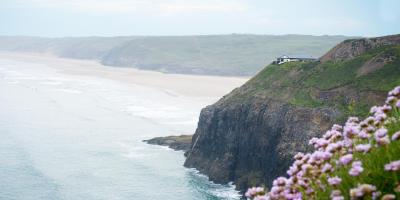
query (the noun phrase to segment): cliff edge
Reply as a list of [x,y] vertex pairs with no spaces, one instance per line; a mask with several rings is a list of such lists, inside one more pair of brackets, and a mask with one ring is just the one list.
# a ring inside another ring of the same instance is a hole
[[185,166],[198,169],[202,173],[208,175],[211,180],[218,183],[226,183],[233,181],[239,190],[244,191],[247,187],[257,185],[265,185],[269,187],[272,180],[278,176],[284,175],[293,155],[299,151],[307,151],[307,141],[311,138],[323,134],[332,124],[342,122],[348,115],[365,116],[368,112],[368,108],[383,101],[388,90],[395,86],[400,84],[400,35],[383,37],[349,40],[336,46],[321,58],[321,62],[292,62],[280,65],[271,64],[246,83],[225,96],[216,103],[203,109],[201,113],[197,129],[192,139]]

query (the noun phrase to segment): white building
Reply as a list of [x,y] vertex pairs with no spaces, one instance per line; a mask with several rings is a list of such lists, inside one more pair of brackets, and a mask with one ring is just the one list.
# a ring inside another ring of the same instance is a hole
[[318,59],[310,56],[292,56],[284,55],[282,56],[277,58],[275,62],[277,64],[281,64],[289,62],[299,61],[304,62],[308,61],[309,62],[313,62],[318,61]]

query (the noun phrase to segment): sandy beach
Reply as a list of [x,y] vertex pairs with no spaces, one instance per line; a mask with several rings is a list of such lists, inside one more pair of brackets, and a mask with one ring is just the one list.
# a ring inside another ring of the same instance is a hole
[[159,72],[140,70],[132,68],[105,66],[95,61],[62,58],[46,54],[23,53],[5,52],[0,52],[0,58],[4,59],[21,61],[38,64],[44,64],[50,67],[58,70],[63,73],[90,76],[94,76],[123,82],[127,84],[134,84],[161,89],[175,94],[175,93],[186,96],[199,97],[221,97],[229,92],[233,89],[245,83],[249,79],[246,77],[231,77],[209,76],[192,75],[172,74],[167,74]]

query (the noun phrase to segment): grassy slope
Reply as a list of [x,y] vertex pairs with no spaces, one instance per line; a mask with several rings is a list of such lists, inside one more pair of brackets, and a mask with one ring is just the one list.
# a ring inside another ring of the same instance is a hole
[[[383,46],[366,53],[353,59],[345,61],[320,63],[308,63],[294,62],[281,65],[269,65],[240,89],[234,91],[232,95],[231,101],[242,101],[256,96],[284,101],[298,106],[309,107],[316,107],[333,106],[341,110],[344,115],[350,115],[365,116],[371,104],[368,99],[361,99],[355,105],[354,101],[346,102],[346,96],[335,96],[335,98],[323,101],[314,95],[317,92],[330,91],[347,86],[353,88],[357,91],[379,91],[386,92],[395,86],[400,84],[400,46]],[[357,72],[364,63],[379,54],[396,56],[394,60],[378,70],[362,76],[358,76]]]
[[121,66],[127,66],[136,65],[141,68],[147,68],[152,67],[158,70],[168,72],[180,71],[189,73],[206,74],[233,75],[252,75],[259,71],[265,63],[271,62],[274,58],[283,54],[301,54],[319,56],[338,43],[345,39],[345,37],[339,36],[316,36],[294,35],[277,36],[261,35],[217,35],[213,36],[150,37],[134,40],[119,47],[114,49],[104,58],[103,62],[110,65]]

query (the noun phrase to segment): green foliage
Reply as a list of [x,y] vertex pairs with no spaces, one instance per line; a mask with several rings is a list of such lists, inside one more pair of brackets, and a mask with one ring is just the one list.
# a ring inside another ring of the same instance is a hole
[[[269,192],[265,192],[264,188],[251,188],[246,192],[246,196],[253,200],[258,199],[344,199],[359,200],[363,199],[367,200],[378,199],[398,199],[400,195],[400,101],[400,86],[399,86],[390,91],[385,105],[371,108],[371,115],[363,120],[353,117],[349,117],[344,126],[335,125],[319,138],[311,138],[310,143],[316,150],[311,153],[299,153],[294,156],[294,162],[288,170],[289,178],[279,177],[274,180],[273,185]],[[393,198],[388,198],[384,195],[389,195]]]
[[[386,146],[374,148],[368,153],[353,152],[353,160],[361,161],[364,169],[363,173],[356,177],[349,175],[350,166],[342,167],[328,175],[332,177],[338,176],[342,179],[342,183],[337,187],[329,187],[323,190],[315,186],[316,192],[316,199],[328,199],[333,189],[339,189],[344,194],[348,194],[351,188],[356,188],[358,184],[370,184],[376,186],[382,194],[397,194],[394,190],[400,183],[400,172],[392,172],[384,170],[384,166],[392,161],[400,160],[400,142],[398,139],[397,141],[393,141]],[[400,131],[400,112],[399,108],[394,107],[394,110],[388,114],[390,119],[384,126],[388,131],[389,139],[395,132]],[[360,139],[355,141],[355,145],[360,144],[365,144],[365,141]],[[376,142],[372,141],[372,145],[376,145]],[[397,195],[400,195],[398,192]]]
[[[350,84],[355,86],[360,90],[366,89],[373,90],[382,90],[380,91],[388,90],[400,83],[400,46],[384,46],[379,48],[375,49],[353,59],[346,61],[340,61],[335,63],[331,62],[322,63],[308,79],[305,82],[306,87],[316,87],[321,90],[327,90]],[[386,57],[393,56],[394,60],[386,64],[385,67],[375,72],[360,76],[356,72],[362,67],[364,63],[378,55],[385,55]]]
[[[358,116],[363,117],[367,115],[369,107],[379,102],[380,98],[375,98],[373,94],[382,94],[397,85],[400,85],[400,46],[393,46],[389,45],[374,49],[352,59],[334,62],[330,61],[324,63],[312,62],[291,62],[280,65],[272,64],[266,67],[247,83],[245,86],[234,92],[232,101],[243,101],[251,98],[255,96],[262,98],[274,99],[298,106],[314,108],[325,107],[333,107],[342,112],[337,121],[343,121],[349,116]],[[368,62],[375,58],[380,56],[389,60],[381,61],[382,66],[374,71],[364,74],[360,74],[360,69]]]
[[299,91],[290,101],[290,103],[295,105],[307,107],[313,107],[311,108],[319,107],[323,105],[323,103],[314,99],[307,93],[303,91]]

